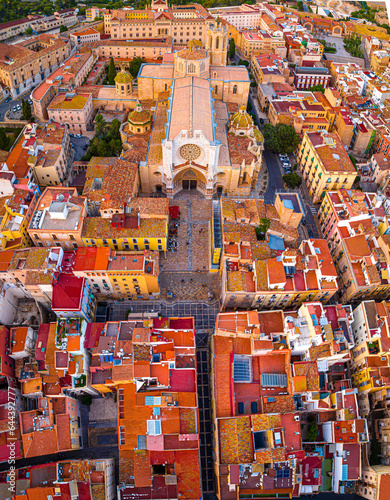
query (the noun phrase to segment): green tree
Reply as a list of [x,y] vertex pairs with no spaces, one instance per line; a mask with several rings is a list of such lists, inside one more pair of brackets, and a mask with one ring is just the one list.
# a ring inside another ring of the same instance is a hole
[[302,178],[297,174],[293,172],[283,176],[283,180],[287,186],[288,187],[292,189],[299,188],[302,182]]
[[277,153],[286,153],[290,154],[294,151],[296,146],[300,143],[300,137],[295,131],[294,127],[290,125],[282,124],[278,124],[276,127],[271,124],[266,124],[263,129],[264,133],[265,146],[273,151]]
[[353,155],[349,155],[349,157],[356,171],[357,171],[357,163],[355,157]]
[[110,60],[107,74],[108,84],[111,85],[115,85],[115,81],[116,73],[115,65],[113,57],[111,57]]
[[90,406],[92,403],[92,396],[90,394],[86,394],[81,397],[81,402],[83,405]]
[[303,2],[301,0],[297,2],[297,7],[298,11],[299,11],[303,12],[304,10]]
[[96,124],[95,129],[96,137],[101,138],[104,136],[106,128],[106,124],[104,119],[102,115],[100,113],[96,116],[95,120]]
[[228,55],[230,59],[234,59],[236,50],[235,47],[235,42],[233,38],[231,38],[229,42],[229,48]]
[[3,150],[8,150],[9,144],[9,139],[5,132],[3,128],[0,128],[0,149]]
[[99,141],[97,148],[97,153],[99,157],[106,157],[110,156],[109,153],[109,149],[107,144],[105,141],[101,140],[102,141]]
[[113,121],[111,122],[108,134],[108,139],[112,139],[111,138],[115,139],[119,137],[119,131],[121,123],[120,122],[118,119],[113,119]]
[[140,57],[136,57],[130,62],[129,71],[133,78],[136,78],[143,62],[143,59]]
[[62,25],[60,27],[60,33],[63,33],[68,31],[68,28],[66,26]]
[[309,426],[306,438],[307,441],[312,442],[316,440],[318,432],[318,426],[314,419],[309,425]]
[[28,35],[32,35],[33,31],[31,27],[29,27],[28,29],[27,27],[25,34]]
[[325,88],[320,84],[316,84],[308,89],[309,91],[314,92],[319,92],[323,93],[325,92]]
[[333,14],[330,12],[328,14],[329,19],[330,18],[334,18]]
[[31,106],[28,100],[22,100],[22,115],[23,119],[29,122],[33,121]]
[[267,232],[271,224],[271,223],[270,219],[266,218],[261,218],[260,221],[259,225],[255,228],[255,232],[258,240],[264,240]]

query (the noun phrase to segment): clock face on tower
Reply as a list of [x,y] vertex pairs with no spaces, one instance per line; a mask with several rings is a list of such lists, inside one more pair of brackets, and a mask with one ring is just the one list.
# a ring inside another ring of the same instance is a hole
[[194,144],[186,144],[182,146],[181,146],[179,151],[182,158],[188,161],[193,161],[200,157],[202,150],[198,145]]

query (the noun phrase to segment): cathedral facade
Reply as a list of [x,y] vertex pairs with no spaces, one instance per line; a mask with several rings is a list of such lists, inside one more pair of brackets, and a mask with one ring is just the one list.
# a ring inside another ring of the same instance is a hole
[[143,64],[138,75],[138,97],[141,103],[156,99],[152,120],[152,126],[146,158],[140,164],[139,169],[142,193],[162,192],[171,198],[183,190],[195,190],[210,199],[215,193],[226,192],[237,195],[248,195],[255,185],[262,161],[263,141],[261,134],[246,111],[250,86],[250,79],[246,67],[226,66],[227,28],[217,20],[210,27],[204,49],[202,43],[194,41],[188,47],[173,54],[173,61],[160,64]]

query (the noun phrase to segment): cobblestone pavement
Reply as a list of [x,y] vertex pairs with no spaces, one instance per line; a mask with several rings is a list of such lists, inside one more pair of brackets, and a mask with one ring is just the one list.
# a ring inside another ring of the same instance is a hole
[[161,257],[160,262],[160,272],[175,271],[204,271],[209,269],[211,257],[211,233],[212,201],[201,198],[198,195],[190,193],[184,193],[180,197],[170,201],[170,206],[179,206],[180,214],[180,219],[178,222],[177,235],[169,239],[175,246],[175,251],[168,250],[166,257]]
[[206,330],[214,331],[216,317],[220,310],[220,306],[219,302],[210,303],[198,302],[188,302],[180,301],[170,304],[163,301],[149,301],[151,302],[142,301],[138,302],[134,301],[122,301],[124,302],[113,303],[109,305],[109,317],[108,321],[123,321],[127,320],[129,312],[140,313],[156,312],[161,313],[163,317],[182,317],[193,316],[195,319],[195,326],[196,330]]
[[161,298],[166,300],[168,291],[173,293],[174,296],[174,300],[199,301],[207,301],[209,291],[212,291],[214,300],[219,300],[221,283],[220,277],[219,273],[199,272],[163,272],[160,276],[160,282]]

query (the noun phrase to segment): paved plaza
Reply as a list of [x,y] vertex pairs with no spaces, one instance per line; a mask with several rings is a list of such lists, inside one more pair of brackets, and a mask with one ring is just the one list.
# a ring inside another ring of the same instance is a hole
[[180,196],[170,201],[170,206],[178,206],[180,211],[180,218],[177,223],[177,235],[170,238],[171,243],[174,248],[169,249],[165,258],[161,257],[160,267],[160,271],[205,271],[209,269],[211,257],[211,231],[212,209],[212,201],[201,198],[195,193],[190,192],[185,194],[180,193]]

